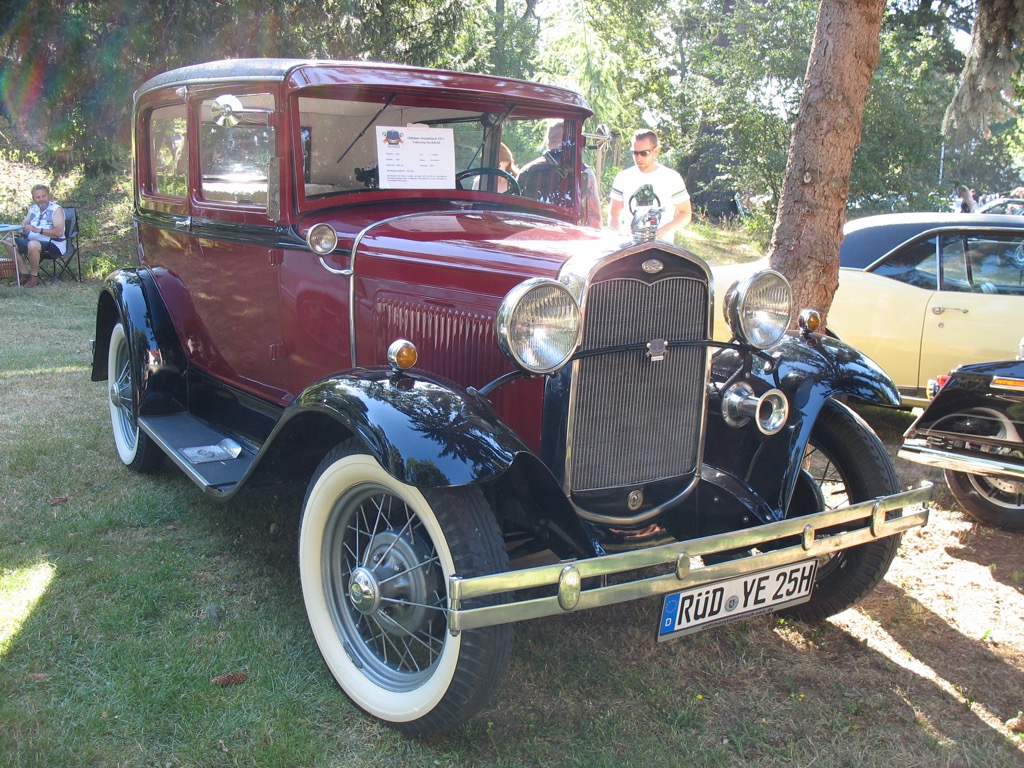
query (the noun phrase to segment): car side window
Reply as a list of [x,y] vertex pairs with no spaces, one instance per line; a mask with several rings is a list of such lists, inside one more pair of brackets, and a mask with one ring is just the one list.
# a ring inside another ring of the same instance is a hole
[[150,114],[148,124],[149,183],[146,192],[164,197],[186,198],[187,192],[188,148],[186,138],[186,128],[185,105],[183,103],[155,108]]
[[268,117],[274,110],[274,97],[270,94],[236,94],[224,93],[204,100],[200,106],[200,128],[199,145],[201,178],[200,195],[204,200],[266,209],[268,197],[269,162],[275,157],[275,130]]
[[[1024,236],[1000,235],[979,235],[951,238],[943,247],[943,290],[995,294],[1024,295]],[[947,249],[950,253],[949,270],[945,267]]]
[[941,290],[957,292],[970,292],[970,279],[966,261],[967,238],[960,236],[950,237],[943,237],[940,259],[941,271]]
[[937,239],[933,237],[917,241],[894,252],[873,270],[875,274],[928,290],[935,290],[938,284],[937,261]]

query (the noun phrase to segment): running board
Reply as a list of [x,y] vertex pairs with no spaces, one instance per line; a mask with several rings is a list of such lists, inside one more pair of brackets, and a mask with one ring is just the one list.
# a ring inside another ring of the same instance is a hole
[[138,427],[157,444],[188,477],[210,494],[221,495],[233,490],[239,483],[254,461],[255,453],[233,439],[211,427],[206,423],[187,413],[146,416],[138,418]]

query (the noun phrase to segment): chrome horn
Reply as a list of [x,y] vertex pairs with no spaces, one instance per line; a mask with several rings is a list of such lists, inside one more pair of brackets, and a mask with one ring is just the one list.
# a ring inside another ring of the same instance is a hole
[[729,387],[722,397],[722,415],[727,424],[733,427],[742,427],[752,418],[755,422],[758,430],[765,435],[773,435],[782,429],[788,418],[789,407],[787,398],[781,390],[772,388],[759,397],[754,392],[753,388],[746,382],[739,382]]

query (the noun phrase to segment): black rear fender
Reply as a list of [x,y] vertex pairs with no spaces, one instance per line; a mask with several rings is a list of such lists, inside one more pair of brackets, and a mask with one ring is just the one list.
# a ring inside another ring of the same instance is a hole
[[148,270],[125,269],[116,271],[107,277],[98,299],[91,377],[94,382],[107,380],[107,358],[111,332],[118,321],[124,325],[129,344],[132,364],[138,375],[139,388],[136,394],[136,413],[164,413],[184,410],[186,401],[186,359],[163,301]]

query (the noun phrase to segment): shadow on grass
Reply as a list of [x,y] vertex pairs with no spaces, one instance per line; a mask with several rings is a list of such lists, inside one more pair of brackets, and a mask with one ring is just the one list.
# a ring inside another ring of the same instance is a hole
[[931,697],[919,696],[916,701],[946,699],[921,711],[936,722],[950,722],[949,738],[957,738],[965,725],[977,728],[992,728],[992,717],[1001,722],[1013,716],[1024,703],[1024,671],[1010,664],[984,641],[968,637],[910,593],[884,581],[864,602],[860,609],[863,614],[877,622],[890,640],[898,645],[899,654],[890,657],[890,665],[900,664],[898,678],[907,684],[908,690],[929,681],[920,674],[926,670],[933,673]]
[[1024,595],[1024,534],[1017,532],[1010,532],[988,527],[979,523],[972,523],[972,529],[962,538],[946,547],[946,552],[952,557],[975,563],[987,569],[994,580]]
[[[46,564],[54,575],[0,659],[0,762],[18,766],[92,765],[419,766],[746,766],[898,766],[909,765],[1020,766],[1022,751],[992,721],[1012,714],[1024,676],[995,646],[967,637],[918,593],[885,583],[857,609],[822,625],[793,624],[766,616],[662,645],[655,641],[659,599],[520,624],[508,678],[489,708],[451,736],[412,743],[353,709],[332,681],[308,629],[296,569],[297,523],[302,487],[251,489],[223,506],[214,502],[171,466],[144,478],[120,467],[111,444],[104,385],[89,382],[80,341],[88,338],[93,298],[64,288],[0,308],[0,314],[24,335],[40,328],[39,345],[24,349],[17,373],[0,385],[2,435],[8,447],[0,458],[0,559],[4,573]],[[996,575],[1013,572],[979,534],[969,547],[952,535],[936,539],[957,565],[998,563]],[[211,684],[215,675],[244,671],[246,683],[224,688]],[[897,414],[883,433],[889,446],[909,414]],[[921,548],[907,553],[926,567],[934,553]],[[56,311],[62,298],[74,299],[70,318]],[[54,360],[72,364],[73,371],[52,372]]]

